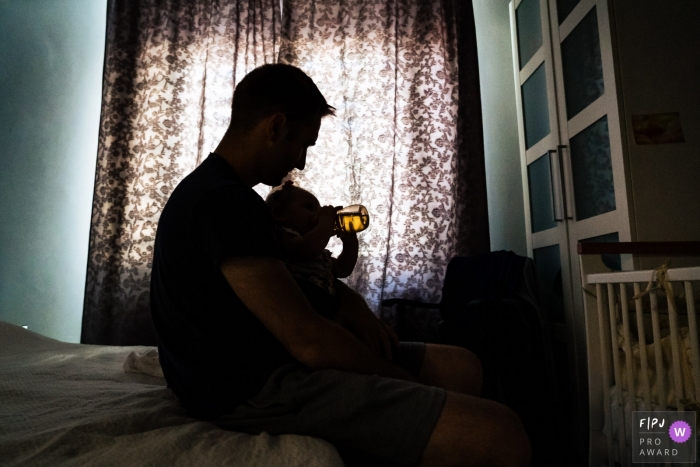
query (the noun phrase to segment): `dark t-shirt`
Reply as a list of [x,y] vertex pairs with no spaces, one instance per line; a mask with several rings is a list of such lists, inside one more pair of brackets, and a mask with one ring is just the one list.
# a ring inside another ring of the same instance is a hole
[[258,393],[271,373],[280,366],[295,361],[282,345],[237,297],[220,270],[221,262],[232,257],[249,256],[282,258],[275,235],[273,220],[266,204],[258,194],[240,180],[231,166],[217,154],[211,155],[176,187],[161,214],[156,236],[151,282],[151,310],[159,341],[160,362],[168,384],[191,414],[198,417],[206,417],[229,412],[244,401]]

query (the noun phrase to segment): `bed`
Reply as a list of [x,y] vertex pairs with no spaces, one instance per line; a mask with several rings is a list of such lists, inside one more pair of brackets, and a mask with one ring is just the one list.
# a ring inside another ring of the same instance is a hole
[[294,435],[272,436],[266,433],[255,436],[222,430],[209,423],[189,418],[159,373],[153,347],[127,347],[74,344],[57,341],[0,320],[0,466],[77,466],[81,465],[126,466],[166,465],[171,466],[265,466],[344,467],[343,463],[333,445],[319,439]]

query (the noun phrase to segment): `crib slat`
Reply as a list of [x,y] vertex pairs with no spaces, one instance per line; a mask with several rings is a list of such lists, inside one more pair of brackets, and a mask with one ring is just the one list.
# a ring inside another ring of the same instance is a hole
[[[631,402],[633,411],[636,410],[636,390],[634,364],[634,360],[632,355],[628,300],[627,295],[626,283],[622,283],[618,286],[620,290],[619,294],[621,307],[624,343],[624,350],[626,354],[626,373],[628,384],[628,397]],[[625,466],[630,464],[630,453],[624,453]],[[623,412],[626,418],[632,415],[625,410],[627,405],[623,398]]]
[[619,353],[619,346],[616,315],[616,308],[614,284],[607,284],[608,294],[608,306],[611,335],[611,345],[613,360],[614,375],[615,383],[619,389],[619,397],[621,406],[622,420],[620,427],[619,446],[620,446],[621,458],[626,451],[626,434],[625,411],[624,412],[625,402],[622,389],[622,384]]
[[695,304],[694,300],[692,282],[688,281],[684,282],[688,316],[689,330],[691,349],[691,360],[693,368],[693,377],[696,401],[700,401],[700,354],[698,340],[697,326]]
[[597,304],[601,359],[602,360],[603,398],[604,400],[603,407],[605,422],[609,428],[606,437],[608,452],[608,458],[611,463],[614,458],[613,443],[612,437],[613,433],[613,428],[611,412],[610,393],[611,385],[609,376],[611,372],[610,363],[608,356],[606,341],[607,336],[606,327],[606,321],[604,315],[603,289],[601,284],[596,284],[596,296]]
[[657,402],[662,411],[667,409],[666,399],[666,393],[664,377],[663,354],[662,356],[661,338],[658,308],[658,299],[655,291],[650,292],[650,297],[652,317],[652,323],[654,342],[655,359],[656,365],[655,372],[656,376]]
[[[642,298],[637,298],[635,301],[638,335],[641,370],[641,380],[644,396],[645,410],[650,411],[652,410],[651,401],[651,394],[648,373],[648,363],[646,349],[646,341],[642,302]],[[640,283],[635,283],[633,284],[635,296],[639,295],[641,291]]]
[[[670,333],[672,348],[672,358],[674,381],[675,390],[674,393],[674,400],[678,411],[683,411],[680,401],[684,396],[684,391],[681,372],[680,363],[678,331],[678,318],[676,309],[671,296],[667,294],[667,302],[669,315]],[[671,288],[674,283],[670,283]]]
[[631,338],[629,318],[629,310],[626,284],[622,283],[620,285],[620,298],[624,340],[624,349],[626,356],[626,373],[628,384],[628,394],[633,405],[636,409],[636,394],[635,373],[634,362],[631,345]]

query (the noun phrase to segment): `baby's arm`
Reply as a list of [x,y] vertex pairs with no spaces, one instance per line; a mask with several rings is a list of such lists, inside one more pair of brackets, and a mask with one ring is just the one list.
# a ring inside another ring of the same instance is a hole
[[344,278],[349,276],[352,272],[356,264],[358,257],[358,249],[359,247],[356,233],[341,232],[337,235],[343,243],[343,249],[338,258],[333,258],[333,273],[336,278]]
[[295,261],[311,260],[322,253],[331,237],[335,234],[335,228],[336,208],[329,206],[322,206],[318,212],[318,224],[304,236],[283,235],[279,238],[282,248],[288,258]]

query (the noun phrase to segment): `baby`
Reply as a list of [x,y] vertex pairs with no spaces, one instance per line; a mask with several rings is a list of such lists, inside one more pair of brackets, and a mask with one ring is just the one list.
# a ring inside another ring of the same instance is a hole
[[[287,267],[313,307],[320,315],[334,320],[341,303],[335,285],[336,279],[348,277],[354,269],[358,255],[358,241],[356,233],[335,232],[336,212],[339,208],[328,206],[322,206],[313,194],[288,181],[284,184],[272,190],[266,199],[274,218],[278,225],[278,238]],[[343,244],[342,253],[335,259],[325,247],[333,235],[338,235]]]

